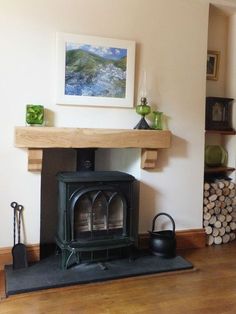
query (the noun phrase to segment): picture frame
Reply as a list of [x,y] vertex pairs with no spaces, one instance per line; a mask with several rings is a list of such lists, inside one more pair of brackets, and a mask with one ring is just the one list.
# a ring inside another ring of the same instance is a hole
[[219,72],[220,56],[220,51],[216,51],[208,50],[207,57],[207,80],[218,80],[219,76]]
[[134,101],[134,82],[135,60],[135,42],[133,41],[91,36],[65,33],[56,33],[57,64],[57,80],[56,103],[60,105],[95,106],[108,107],[117,107],[132,108]]
[[233,131],[232,122],[232,107],[234,99],[233,98],[217,97],[206,97],[205,123],[205,130],[231,131]]

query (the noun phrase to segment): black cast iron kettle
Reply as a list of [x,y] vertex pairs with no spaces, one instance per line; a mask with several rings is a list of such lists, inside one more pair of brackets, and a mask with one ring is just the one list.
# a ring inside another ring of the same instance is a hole
[[[169,214],[165,213],[159,213],[154,217],[152,225],[152,231],[149,231],[150,237],[150,249],[152,253],[152,254],[168,258],[175,257],[176,253],[176,244],[175,227],[175,223],[173,219]],[[155,231],[155,224],[158,217],[160,217],[161,216],[166,216],[171,220],[172,226],[172,230]]]

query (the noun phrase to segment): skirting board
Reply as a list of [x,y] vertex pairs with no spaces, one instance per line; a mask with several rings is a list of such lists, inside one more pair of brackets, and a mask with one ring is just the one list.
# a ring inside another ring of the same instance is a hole
[[[186,230],[176,231],[176,235],[177,249],[183,249],[198,248],[202,248],[206,246],[206,235],[204,230],[203,228],[201,229],[190,229]],[[149,235],[150,234],[147,233],[143,234],[139,234],[139,238],[138,243],[139,248],[145,249],[148,248],[149,244]]]
[[[206,237],[204,229],[189,229],[191,230],[176,231],[177,249],[202,248],[206,245]],[[11,247],[4,248],[0,248],[0,270],[4,269],[4,265],[12,264],[12,260]],[[27,255],[29,261],[35,261],[39,260],[40,252],[40,247],[39,244],[27,245]],[[138,246],[140,249],[144,249],[148,248],[149,242],[149,233],[139,234],[138,241]]]

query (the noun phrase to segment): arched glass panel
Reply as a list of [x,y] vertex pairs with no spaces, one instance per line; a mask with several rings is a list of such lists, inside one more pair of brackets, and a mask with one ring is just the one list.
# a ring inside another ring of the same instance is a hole
[[76,204],[75,208],[74,209],[74,224],[75,232],[76,234],[82,232],[91,231],[91,222],[92,204],[88,194],[83,195]]
[[124,214],[124,203],[120,196],[117,193],[112,199],[110,202],[109,206],[108,227],[109,230],[123,228]]
[[107,228],[107,205],[108,205],[106,196],[105,195],[103,192],[99,192],[94,200],[92,207],[93,216],[92,219],[93,230],[95,231],[100,230],[106,230]]

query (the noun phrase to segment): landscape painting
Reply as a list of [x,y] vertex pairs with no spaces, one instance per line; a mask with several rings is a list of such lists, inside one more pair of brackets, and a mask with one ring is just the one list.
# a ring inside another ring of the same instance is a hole
[[127,52],[127,49],[116,48],[112,47],[102,47],[90,45],[67,43],[66,46],[66,60],[65,83],[65,94],[68,95],[93,96],[100,97],[114,97],[123,98],[125,97],[126,83]]
[[59,91],[58,104],[69,104],[99,106],[133,107],[134,64],[134,53],[135,45],[133,41],[119,40],[87,36],[66,34],[63,33],[59,36],[58,45]]

